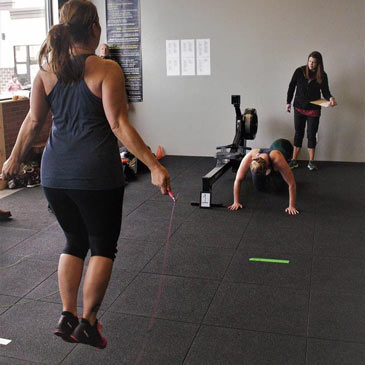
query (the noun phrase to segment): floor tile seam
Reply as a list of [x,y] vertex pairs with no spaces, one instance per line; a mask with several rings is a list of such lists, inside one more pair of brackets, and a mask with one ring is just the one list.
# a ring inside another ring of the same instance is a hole
[[221,279],[215,279],[210,277],[200,276],[180,275],[176,274],[166,273],[147,271],[142,271],[138,273],[141,274],[150,274],[156,276],[163,276],[171,278],[175,278],[192,279],[196,279],[208,281],[213,282],[220,282],[223,280]]
[[[272,255],[281,255],[295,259],[302,258],[302,257],[305,259],[312,260],[313,257],[311,253],[297,252],[289,252],[286,250],[277,249],[273,247],[271,251],[271,249],[267,249],[264,247],[260,247],[258,250],[256,247],[256,252],[260,249],[265,250],[265,254]],[[254,252],[255,248],[254,244],[250,243],[251,244],[245,245],[245,248],[240,248],[237,253],[237,257],[255,254]]]
[[[110,313],[123,315],[141,318],[147,319],[151,319],[153,315],[152,311],[150,315],[143,314],[139,314],[123,311],[119,311],[108,309],[108,310],[104,312],[102,316],[100,318],[104,317],[107,313]],[[173,323],[180,323],[189,325],[193,325],[199,327],[200,327],[200,323],[199,321],[195,321],[197,322],[185,320],[168,318],[164,317],[154,316],[154,320],[158,320],[165,321]]]
[[[35,287],[29,292],[28,293],[21,297],[16,297],[20,299],[16,301],[13,304],[4,306],[3,308],[7,308],[0,316],[6,312],[14,307],[17,307],[21,305],[25,305],[34,302],[39,302],[51,304],[60,304],[59,302],[50,300],[43,300],[46,298],[54,295],[60,292],[58,290],[44,296],[35,298],[25,297],[28,295],[34,290],[37,288]],[[0,305],[0,309],[2,308]]]
[[[208,249],[213,249],[217,250],[221,249],[229,251],[237,250],[233,247],[221,246],[209,246],[202,244],[189,244],[191,243],[183,244],[172,240],[171,242],[172,248],[171,246],[172,249],[185,250],[186,248],[193,249],[197,249],[201,248]],[[227,253],[223,256],[230,256],[232,255],[229,253]],[[175,232],[170,236],[172,237],[177,232]],[[233,253],[231,254],[233,255],[235,254]]]
[[284,289],[297,292],[302,292],[303,294],[309,292],[310,289],[301,289],[289,287],[282,287],[284,286],[277,287],[270,285],[264,284],[250,283],[232,282],[231,282],[224,280],[223,279],[222,284],[224,284],[228,282],[228,284],[242,284],[247,287],[267,288],[270,289],[277,289],[279,288],[283,290]]
[[346,340],[342,339],[336,339],[327,337],[315,336],[307,336],[308,341],[309,340],[313,339],[316,340],[323,340],[331,342],[337,342],[349,344],[355,344],[364,346],[365,349],[365,339],[363,342],[359,341]]
[[35,261],[48,262],[57,264],[57,262],[55,261],[48,260],[44,260],[37,258],[31,257],[34,255],[32,254],[30,255],[20,256],[21,258],[13,263],[8,265],[4,267],[0,267],[0,271],[5,270],[12,267],[16,266],[22,262],[25,261]]
[[[16,306],[24,305],[36,302],[40,302],[46,304],[55,304],[59,306],[62,306],[62,302],[47,300],[49,301],[47,301],[43,299],[56,294],[60,291],[55,291],[45,296],[37,298],[22,298],[15,303],[13,305],[9,306],[9,309],[13,307],[18,307]],[[82,305],[77,305],[77,308],[81,310],[82,310]],[[18,303],[22,300],[24,300],[24,302],[20,303]],[[100,310],[103,311],[103,309]]]
[[81,345],[81,346],[84,344],[76,343],[75,343],[71,350],[67,353],[65,355],[63,358],[58,364],[61,364],[65,362],[63,361],[66,361],[69,356]]
[[[184,244],[178,243],[178,244],[173,247],[175,248],[179,248],[184,249],[185,247],[194,248],[202,248],[219,249],[236,250],[236,248],[234,247],[212,245],[198,244],[189,244],[191,243]],[[176,231],[170,236],[173,237],[173,235],[177,233],[177,231]],[[172,241],[171,243],[177,243],[173,241]],[[239,240],[238,242],[240,242]]]
[[[343,256],[335,255],[331,256],[327,255],[323,255],[313,254],[313,258],[328,258],[333,259],[331,258],[345,259],[349,259],[353,260],[362,261],[363,262],[365,258],[365,255],[355,256]],[[364,263],[364,267],[365,269],[365,265]]]
[[139,272],[140,273],[144,272],[143,271],[161,251],[162,255],[166,249],[167,243],[169,243],[170,244],[170,248],[169,251],[171,249],[171,238],[178,230],[182,224],[181,222],[178,227],[172,232],[171,236],[163,240],[162,244],[160,246],[156,251],[155,253],[149,260],[141,269]]
[[[3,315],[15,306],[18,305],[19,305],[19,303],[22,299],[22,297],[15,297],[18,298],[14,303],[8,306],[7,305],[6,308],[0,315],[0,317]],[[0,308],[1,310],[1,305]],[[4,308],[5,308],[5,306],[3,307]]]
[[[154,240],[152,241],[148,240],[138,239],[127,237],[129,238],[124,238],[120,236],[119,239],[132,242],[145,242],[154,243],[162,245],[164,244],[163,240]],[[118,244],[119,246],[119,241]]]
[[[118,239],[119,241],[119,239],[131,241],[137,242],[141,242],[154,243],[158,242],[160,240],[153,240],[145,239],[137,238],[139,239],[131,238],[132,237],[128,236],[129,237],[123,236],[121,233]],[[165,243],[161,243],[162,246]]]
[[188,346],[184,357],[182,361],[182,365],[184,365],[194,343],[196,339],[197,338],[201,328],[201,325],[198,325],[194,335],[191,340],[189,346]]
[[120,290],[120,292],[114,300],[105,308],[103,316],[106,313],[119,298],[129,287],[136,279],[140,272],[136,272],[131,281],[126,286],[123,290]]
[[[33,255],[35,254],[32,254],[25,258],[25,261],[37,261],[53,263],[58,265],[59,260],[56,261],[56,260],[43,259],[36,256]],[[61,254],[59,253],[57,254],[54,255],[60,256]]]
[[251,332],[257,333],[268,334],[285,336],[290,337],[295,337],[303,339],[307,339],[306,335],[295,334],[289,333],[285,333],[278,331],[270,331],[260,330],[249,328],[240,327],[234,326],[229,326],[219,325],[208,323],[202,323],[201,326],[208,327],[220,328],[230,330],[235,330]]
[[229,279],[224,279],[225,274],[220,278],[214,278],[206,276],[181,275],[172,273],[163,273],[155,271],[146,271],[142,270],[138,273],[141,274],[150,274],[158,276],[176,277],[179,278],[197,279],[208,280],[213,282],[217,282],[237,284],[244,284],[262,287],[267,287],[271,288],[273,287],[275,288],[300,290],[305,291],[309,291],[310,287],[300,288],[293,287],[281,285],[274,285],[262,283],[249,282],[245,281],[240,281]]
[[232,263],[235,256],[236,255],[240,245],[240,243],[242,239],[250,221],[252,218],[253,211],[252,209],[250,219],[247,221],[245,229],[244,229],[240,239],[237,244],[235,248],[235,250],[229,262],[226,267],[221,280],[215,292],[212,297],[210,302],[207,306],[207,308],[201,320],[200,327],[205,320],[213,302],[224,282],[224,277],[225,279],[228,270]]
[[[189,219],[194,213],[196,209],[192,208],[190,214],[188,214],[188,216],[184,218],[184,222],[187,221],[189,221]],[[188,204],[190,208],[193,207],[192,202],[191,202]]]
[[[29,228],[22,228],[18,227],[8,226],[5,224],[6,225],[1,225],[0,227],[4,227],[12,231],[37,231],[34,233],[39,233],[40,231],[41,230],[37,230]],[[2,221],[3,223],[6,221]],[[10,222],[9,220],[8,222]]]
[[[23,304],[28,304],[32,302],[40,302],[48,304],[53,304],[62,305],[62,302],[55,301],[51,300],[45,300],[48,296],[52,296],[57,294],[60,291],[56,291],[42,297],[34,298],[21,298],[26,301],[28,302]],[[21,305],[24,303],[20,303],[17,305]],[[82,306],[77,306],[80,307]]]
[[[28,300],[30,299],[25,297],[28,295],[39,287],[53,275],[59,270],[57,269],[53,271],[47,276],[47,277],[36,285],[36,286],[31,289],[26,293],[24,295],[21,299]],[[43,296],[46,297],[52,295],[54,295],[56,292],[49,294],[47,296]],[[59,290],[56,291],[59,292]]]
[[[185,172],[189,170],[189,168],[184,168],[184,169],[177,173],[171,178],[171,182],[175,182],[173,181],[180,177],[185,175]],[[168,168],[167,169],[168,171]]]
[[[137,276],[143,273],[143,269],[157,256],[162,249],[163,251],[166,245],[166,239],[161,245],[159,249],[157,249],[155,253],[145,265],[137,272],[136,273],[133,278],[128,284],[119,294],[111,304],[107,307],[106,311],[111,307],[122,294],[122,293],[126,291],[132,283],[136,280]],[[172,234],[171,236],[179,229],[177,228]],[[146,241],[149,242],[153,242],[151,241]],[[180,226],[182,224],[181,222]],[[157,241],[152,241],[155,242]]]
[[202,317],[200,324],[200,326],[203,324],[206,317],[213,302],[224,282],[224,279],[229,268],[232,263],[234,257],[237,252],[239,245],[239,243],[236,247],[235,252],[232,256],[224,271],[222,278],[219,283],[209,303],[203,316]]
[[[32,238],[41,232],[42,232],[43,229],[39,230],[38,230],[33,234],[25,238],[19,242],[17,243],[13,246],[9,248],[2,253],[4,253],[8,252],[8,251],[13,249],[17,247],[17,246],[21,244],[25,241]],[[17,228],[13,227],[16,229],[26,230],[30,230],[32,229]],[[34,231],[33,229],[32,231]]]
[[353,289],[354,290],[343,289],[339,289],[338,287],[330,289],[326,287],[321,288],[317,287],[313,288],[310,288],[310,291],[314,293],[318,293],[333,294],[338,295],[336,294],[342,295],[346,295],[351,296],[360,297],[365,299],[365,290]]
[[253,214],[253,209],[250,214],[250,216],[247,221],[246,224],[246,225],[241,235],[241,237],[238,244],[236,248],[236,252],[235,252],[236,254],[239,246],[240,246],[240,242],[241,242],[244,236],[245,235],[250,222],[251,222]]
[[[310,316],[311,302],[312,296],[311,298],[312,292],[312,277],[314,262],[314,244],[315,240],[316,224],[316,220],[314,220],[314,224],[311,243],[312,243],[312,255],[311,266],[309,274],[309,286],[308,295],[307,314],[306,335],[306,344],[305,361],[306,365],[308,362],[308,339],[310,324]],[[317,208],[315,205],[315,218],[316,216]]]
[[8,359],[24,361],[34,365],[39,365],[39,364],[43,365],[47,365],[50,363],[37,362],[33,362],[28,359],[16,358],[17,357],[8,356],[5,354],[0,354],[0,357],[8,358]]
[[[159,216],[154,213],[156,212],[149,212],[147,216],[145,213],[141,212],[137,215],[135,211],[131,212],[128,216],[129,220],[131,218],[135,218],[135,220],[138,220],[138,223],[151,222],[155,223],[162,222],[169,222],[170,220],[170,213],[171,212],[166,209],[164,213],[169,216],[163,217]],[[174,222],[182,222],[187,219],[186,218],[185,216],[178,216],[176,213],[174,216]],[[171,202],[169,201],[170,202],[166,202],[166,207],[163,208],[170,208],[167,204]],[[130,217],[131,213],[136,215],[135,217]]]
[[22,297],[17,296],[13,295],[5,294],[0,293],[0,296],[4,296],[16,299],[21,299]]
[[[122,239],[133,240],[133,239],[136,241],[149,242],[156,243],[156,241],[163,241],[163,245],[165,243],[165,239],[156,239],[152,240],[146,239],[137,238],[137,239],[132,238],[129,236],[123,236],[122,232],[123,228],[123,222],[122,225],[119,237],[118,239]],[[175,218],[174,222],[176,222],[177,227],[172,227],[172,232],[171,237],[176,233],[183,223],[183,219],[177,218],[177,222]],[[165,222],[169,222],[169,219],[165,219]],[[149,221],[151,219],[146,219],[146,221]]]
[[[122,218],[124,219],[128,217],[130,217],[128,216],[137,210],[137,209],[145,203],[145,200],[137,206],[132,210],[125,216]],[[123,220],[122,223],[121,230],[123,226]],[[124,206],[124,201],[123,204]]]
[[242,281],[235,281],[227,279],[226,279],[222,282],[226,283],[225,282],[236,284],[243,284],[252,285],[260,287],[266,287],[278,289],[290,289],[304,291],[309,291],[310,289],[309,285],[308,283],[308,287],[303,288],[291,287],[292,286],[274,285],[276,284],[271,285],[263,283],[248,282]]

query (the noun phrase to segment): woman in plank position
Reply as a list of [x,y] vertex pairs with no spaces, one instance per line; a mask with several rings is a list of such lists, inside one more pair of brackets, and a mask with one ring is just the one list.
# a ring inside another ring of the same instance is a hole
[[252,149],[243,159],[238,170],[234,184],[234,203],[227,208],[231,210],[237,210],[244,207],[240,202],[241,185],[249,169],[251,171],[252,181],[257,190],[262,191],[282,190],[288,186],[289,190],[289,205],[284,211],[293,216],[300,213],[296,208],[296,184],[293,173],[290,168],[287,161],[289,160],[292,154],[293,148],[290,142],[285,139],[278,139],[267,149]]

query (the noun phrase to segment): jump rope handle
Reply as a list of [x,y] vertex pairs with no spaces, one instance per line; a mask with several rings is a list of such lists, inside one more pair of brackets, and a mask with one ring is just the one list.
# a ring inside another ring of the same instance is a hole
[[176,199],[172,191],[168,191],[168,194],[173,201],[176,202]]

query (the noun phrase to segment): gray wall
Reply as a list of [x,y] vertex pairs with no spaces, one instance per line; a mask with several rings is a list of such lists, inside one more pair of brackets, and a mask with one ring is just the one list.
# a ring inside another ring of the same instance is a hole
[[[259,130],[255,140],[248,142],[250,146],[257,147],[268,146],[275,138],[282,137],[293,140],[293,115],[285,112],[286,94],[289,81],[296,67],[305,64],[308,54],[315,49],[323,53],[325,69],[329,77],[330,89],[339,103],[339,107],[323,109],[319,133],[319,141],[316,158],[320,160],[339,161],[365,161],[365,0],[353,0],[346,2],[342,0],[199,0],[141,0],[142,47],[144,96],[144,102],[133,104],[130,116],[131,121],[154,151],[158,145],[162,145],[168,154],[209,156],[214,155],[216,146],[231,143],[234,135],[234,111],[230,103],[231,94],[241,94],[242,108],[253,107],[257,109],[259,118]],[[209,38],[211,42],[211,76],[167,77],[165,61],[165,40],[170,39],[192,39]],[[105,29],[105,0],[94,0],[99,10],[101,25]],[[300,159],[308,158],[306,149],[301,152]],[[102,41],[106,40],[105,31],[102,35]]]

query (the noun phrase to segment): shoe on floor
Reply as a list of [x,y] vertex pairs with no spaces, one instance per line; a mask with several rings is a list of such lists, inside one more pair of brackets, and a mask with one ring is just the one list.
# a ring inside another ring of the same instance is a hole
[[11,215],[10,211],[4,211],[0,209],[0,221],[3,221],[8,220],[11,216]]
[[27,185],[25,185],[29,188],[36,187],[40,185],[40,170],[38,167],[26,166],[24,169],[25,172],[27,176]]
[[55,335],[61,337],[64,341],[69,342],[75,343],[76,342],[71,336],[71,335],[75,329],[79,324],[79,321],[77,317],[76,317],[71,313],[67,311],[63,311],[60,318],[58,322],[58,324],[54,332]]
[[107,340],[101,334],[102,325],[96,320],[94,325],[92,327],[87,319],[82,318],[79,324],[75,329],[71,336],[75,341],[81,343],[90,345],[96,347],[100,349],[104,349],[107,345]]
[[298,160],[291,160],[289,164],[289,166],[291,169],[298,168],[299,166],[298,162],[296,161]]
[[307,166],[310,171],[317,170],[318,170],[317,166],[315,165],[310,161],[309,161]]

